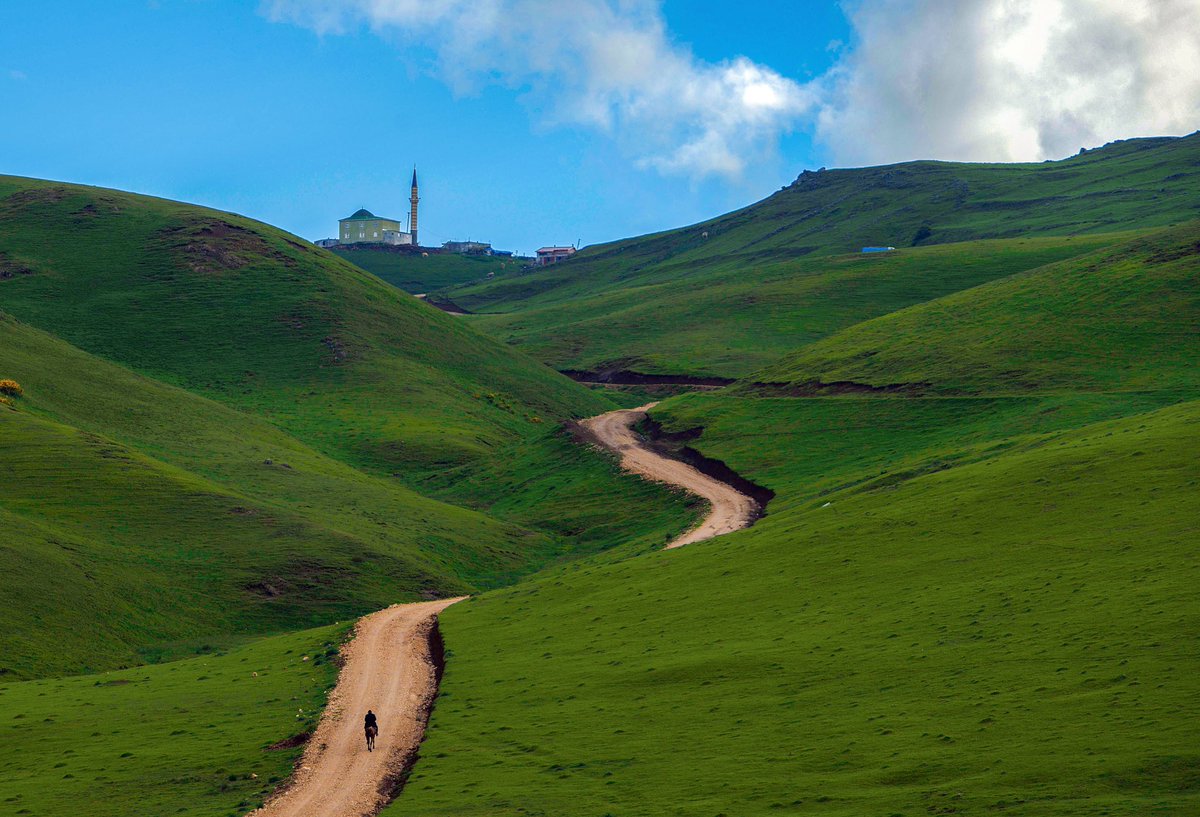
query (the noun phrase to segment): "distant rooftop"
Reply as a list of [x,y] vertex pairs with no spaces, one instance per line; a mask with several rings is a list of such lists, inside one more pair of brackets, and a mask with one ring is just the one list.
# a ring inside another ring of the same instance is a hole
[[339,221],[347,221],[370,220],[381,219],[391,221],[399,221],[396,219],[392,219],[385,217],[377,216],[364,208],[358,210],[350,216]]

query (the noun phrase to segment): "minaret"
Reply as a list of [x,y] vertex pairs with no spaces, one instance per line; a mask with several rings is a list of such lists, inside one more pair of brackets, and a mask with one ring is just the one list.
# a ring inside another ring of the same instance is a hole
[[410,218],[410,230],[413,246],[419,246],[418,237],[418,185],[416,169],[414,168],[412,179],[410,202],[411,207]]

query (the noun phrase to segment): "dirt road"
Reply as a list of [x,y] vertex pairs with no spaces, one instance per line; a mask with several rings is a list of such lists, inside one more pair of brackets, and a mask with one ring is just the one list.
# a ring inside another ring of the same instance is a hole
[[[430,653],[429,636],[439,613],[460,598],[390,607],[359,620],[354,638],[344,650],[345,663],[317,730],[310,741],[291,784],[250,817],[360,817],[375,814],[390,801],[391,784],[413,756],[420,744],[436,690],[436,676]],[[754,499],[682,462],[665,457],[645,446],[632,429],[654,403],[636,409],[613,411],[582,422],[600,444],[620,455],[623,468],[654,480],[678,486],[706,499],[712,507],[704,521],[666,546],[675,548],[750,526],[761,510]],[[380,732],[373,754],[365,751],[362,718],[369,707],[379,716]]]
[[[374,814],[388,802],[389,785],[420,744],[436,688],[436,673],[431,659],[429,636],[440,612],[460,598],[394,606],[362,618],[357,625],[355,635],[344,650],[345,663],[325,711],[290,784],[262,808],[252,813],[254,817],[357,817]],[[374,753],[366,752],[362,719],[368,708],[377,713],[380,729]]]
[[747,527],[757,518],[760,508],[755,500],[730,486],[702,473],[690,465],[664,456],[645,446],[632,429],[656,403],[651,403],[639,408],[613,411],[585,420],[581,424],[593,434],[599,443],[620,456],[622,468],[650,479],[678,486],[707,500],[711,506],[710,513],[700,525],[682,535],[667,545],[668,549],[697,542]]

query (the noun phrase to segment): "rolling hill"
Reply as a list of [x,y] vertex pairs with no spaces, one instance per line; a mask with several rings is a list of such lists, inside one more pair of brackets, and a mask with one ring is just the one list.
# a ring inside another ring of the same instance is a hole
[[[650,535],[653,542],[682,525],[692,512],[663,491],[622,476],[601,457],[580,457],[560,428],[563,421],[607,407],[600,397],[337,258],[252,220],[130,194],[5,177],[0,182],[0,366],[25,392],[0,410],[5,449],[0,507],[10,534],[0,552],[6,621],[2,668],[18,678],[96,670],[184,654],[200,642],[219,643],[343,619],[395,601],[499,585],[550,561]],[[590,523],[614,494],[628,499],[633,524],[616,537],[596,535]],[[565,506],[551,518],[535,494],[513,499],[514,485],[552,477]]]
[[869,382],[912,371],[931,384],[928,393],[766,388],[750,380],[727,390],[672,398],[651,412],[669,440],[683,441],[776,494],[755,527],[698,545],[618,563],[576,563],[446,611],[442,626],[453,652],[420,767],[389,815],[656,814],[1189,814],[1200,805],[1200,731],[1187,713],[1200,685],[1192,636],[1200,616],[1194,548],[1200,514],[1200,469],[1191,453],[1200,445],[1200,390],[1193,346],[1200,272],[1192,223],[952,295],[838,332],[780,365],[789,378],[860,374]]
[[[744,377],[790,350],[858,322],[1017,272],[1079,255],[1126,239],[1129,230],[1143,231],[1193,219],[1200,215],[1200,136],[1126,140],[1061,161],[1017,166],[916,162],[881,167],[805,172],[791,185],[748,208],[688,228],[587,248],[569,262],[551,269],[447,290],[447,298],[475,313],[477,324],[558,369],[621,370],[674,375]],[[868,244],[900,248],[888,257],[861,257],[857,251]]]
[[[418,765],[388,815],[651,815],[1190,814],[1200,808],[1196,583],[1200,426],[1199,136],[1118,142],[1062,162],[1010,166],[931,163],[811,173],[758,205],[690,228],[589,249],[561,267],[452,288],[450,297],[482,315],[451,318],[332,254],[241,216],[94,188],[0,176],[0,375],[23,385],[0,409],[0,607],[9,626],[0,631],[0,813],[53,813],[64,804],[113,817],[137,808],[211,815],[244,814],[277,783],[324,702],[347,619],[393,601],[472,592],[442,615],[447,667]],[[643,431],[665,446],[689,446],[775,493],[751,529],[665,553],[657,548],[698,514],[694,501],[625,476],[566,432],[571,420],[614,403],[533,360],[562,368],[737,379],[728,387],[664,399]],[[53,727],[78,735],[69,749],[41,738]],[[861,244],[894,244],[895,253],[861,256]]]
[[489,275],[500,276],[516,273],[526,262],[521,259],[441,253],[433,253],[423,256],[418,253],[400,252],[370,248],[356,248],[334,247],[331,252],[411,294],[423,294],[453,286],[484,281]]

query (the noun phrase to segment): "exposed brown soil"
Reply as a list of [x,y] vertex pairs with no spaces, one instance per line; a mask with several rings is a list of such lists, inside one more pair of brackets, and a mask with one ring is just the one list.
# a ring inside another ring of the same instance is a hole
[[561,370],[562,374],[578,382],[612,385],[684,386],[711,388],[727,386],[735,382],[731,379],[718,377],[700,377],[681,375],[648,374],[621,368],[614,367],[595,370]]
[[273,247],[259,234],[251,230],[218,218],[210,218],[160,230],[159,235],[166,245],[179,254],[189,269],[198,274],[212,275],[237,270],[265,258],[287,265],[294,265],[294,260]]
[[748,393],[794,397],[808,397],[831,396],[850,394],[899,394],[909,396],[917,396],[929,393],[933,384],[927,382],[875,385],[853,381],[835,381],[827,382],[814,379],[795,383],[754,382],[743,388]]

